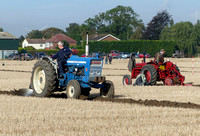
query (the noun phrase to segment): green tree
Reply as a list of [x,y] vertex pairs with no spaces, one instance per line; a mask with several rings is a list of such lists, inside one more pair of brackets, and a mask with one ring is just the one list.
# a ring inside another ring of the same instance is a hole
[[136,29],[132,35],[130,36],[130,40],[138,40],[143,38],[143,34],[145,29],[145,27],[143,23],[139,24],[136,28]]
[[131,35],[135,30],[135,29],[142,21],[143,20],[139,20],[138,17],[139,15],[134,12],[134,11],[131,7],[117,6],[117,7],[102,13],[100,13],[93,18],[90,18],[85,21],[85,24],[94,30],[101,34],[102,33],[110,33],[123,40],[125,40],[129,39]]
[[199,47],[200,45],[200,20],[198,20],[194,27],[195,27],[195,34],[197,39],[197,43]]
[[190,22],[181,22],[169,27],[165,27],[162,32],[160,36],[160,39],[163,40],[171,40],[176,41],[176,43],[178,47],[180,50],[184,50],[186,54],[191,55],[189,56],[195,55],[196,52],[197,54],[198,38],[197,32],[194,25]]
[[33,30],[27,34],[26,38],[35,39],[41,39],[43,37],[43,33],[41,31],[37,30]]
[[3,28],[0,28],[0,32],[3,32]]
[[77,41],[81,41],[82,40],[81,35],[81,29],[79,24],[75,23],[70,23],[68,28],[67,26],[66,29],[66,34],[70,37],[76,40]]
[[52,36],[57,34],[62,33],[64,34],[64,31],[61,29],[53,27],[49,27],[51,28],[48,28],[42,31],[43,36],[48,39],[52,37]]
[[144,35],[143,34],[144,39],[151,40],[159,40],[159,37],[161,33],[162,29],[170,23],[171,17],[167,11],[165,10],[161,12],[158,12],[156,16],[153,17],[153,18],[148,24],[145,30]]
[[96,33],[96,32],[95,28],[89,26],[85,24],[82,24],[80,27],[81,34],[82,40],[83,41],[85,41],[86,37],[86,36],[87,31],[89,35],[97,34]]
[[22,42],[24,41],[25,37],[21,35],[18,39],[20,47],[22,47]]

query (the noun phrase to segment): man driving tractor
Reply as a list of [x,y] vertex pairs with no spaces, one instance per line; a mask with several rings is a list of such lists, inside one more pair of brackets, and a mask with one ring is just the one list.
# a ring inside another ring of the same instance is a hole
[[67,64],[67,59],[71,57],[72,53],[72,51],[67,47],[63,47],[63,42],[59,42],[58,44],[58,48],[61,49],[51,58],[53,59],[57,59],[57,64],[58,62],[60,76],[58,77],[62,78],[63,76],[62,74],[66,73],[65,72],[64,66]]
[[165,50],[163,49],[161,49],[160,52],[156,53],[155,56],[155,60],[158,64],[163,63],[164,63],[164,58]]

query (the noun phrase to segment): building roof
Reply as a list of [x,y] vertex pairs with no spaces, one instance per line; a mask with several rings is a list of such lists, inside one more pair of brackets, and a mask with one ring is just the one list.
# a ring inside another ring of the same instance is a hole
[[45,44],[45,40],[43,39],[27,39],[29,38],[26,39],[29,44]]
[[77,41],[64,34],[58,34],[56,35],[51,38],[45,41],[47,42],[58,43],[60,41],[67,41],[69,43],[76,43]]
[[18,39],[16,37],[11,34],[7,32],[0,32],[0,39]]
[[88,38],[89,41],[100,41],[110,36],[117,40],[121,40],[116,37],[110,34],[97,34],[99,35],[94,35]]

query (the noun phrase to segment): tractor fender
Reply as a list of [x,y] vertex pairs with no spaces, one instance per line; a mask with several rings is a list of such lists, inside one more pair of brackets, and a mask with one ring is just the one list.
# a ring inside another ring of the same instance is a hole
[[46,56],[44,57],[40,60],[44,60],[50,63],[51,63],[51,64],[54,68],[57,74],[58,74],[58,66],[57,62],[52,59],[53,58],[47,57]]

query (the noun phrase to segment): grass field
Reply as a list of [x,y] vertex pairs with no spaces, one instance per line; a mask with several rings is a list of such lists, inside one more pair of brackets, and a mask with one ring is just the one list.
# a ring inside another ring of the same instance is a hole
[[[114,60],[112,65],[104,65],[103,70],[103,75],[114,83],[115,87],[115,100],[111,101],[100,100],[96,99],[91,101],[87,100],[75,100],[67,99],[62,97],[58,98],[43,98],[27,97],[8,95],[13,89],[28,88],[30,80],[31,72],[33,65],[36,61],[25,62],[13,61],[0,61],[0,114],[0,135],[4,136],[7,135],[63,135],[142,135],[140,136],[147,135],[200,135],[200,129],[199,131],[200,121],[200,59],[195,58],[193,64],[191,58],[185,59],[171,59],[172,62],[177,63],[182,73],[186,78],[185,83],[192,82],[194,86],[190,87],[176,86],[164,86],[160,82],[158,86],[135,87],[131,86],[123,86],[122,81],[123,75],[130,74],[127,68],[128,60]],[[100,90],[92,89],[92,95],[98,95]],[[192,69],[192,65],[195,65],[193,71]],[[3,63],[7,64],[4,66],[1,65]],[[139,58],[137,62],[141,61]]]

